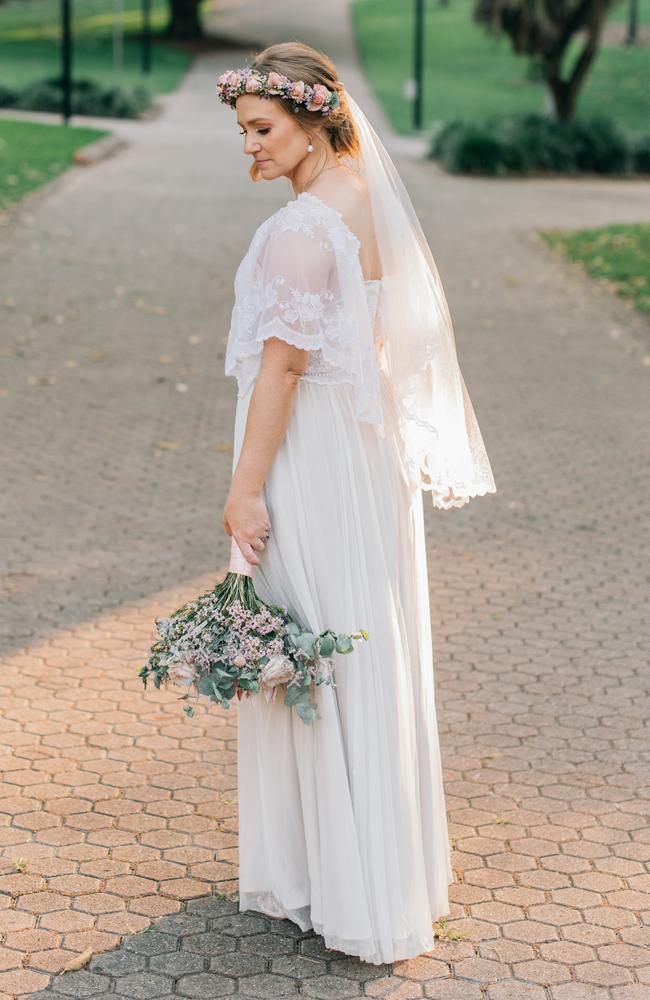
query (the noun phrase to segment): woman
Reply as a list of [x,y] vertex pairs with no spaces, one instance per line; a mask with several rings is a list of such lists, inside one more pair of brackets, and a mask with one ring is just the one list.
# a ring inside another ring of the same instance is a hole
[[235,109],[254,180],[287,177],[296,196],[258,228],[238,269],[225,370],[238,378],[232,481],[223,516],[224,527],[253,568],[256,592],[264,600],[281,604],[312,630],[367,631],[370,637],[345,658],[335,654],[335,685],[315,688],[319,719],[307,726],[284,703],[257,696],[238,702],[240,908],[286,918],[323,935],[326,945],[375,964],[411,957],[434,948],[433,922],[448,912],[448,884],[452,880],[435,709],[422,489],[430,491],[435,507],[449,508],[495,488],[476,421],[456,360],[450,321],[435,266],[405,191],[386,152],[326,57],[308,46],[293,42],[271,46],[256,56],[251,67],[222,74],[216,87],[220,99]]

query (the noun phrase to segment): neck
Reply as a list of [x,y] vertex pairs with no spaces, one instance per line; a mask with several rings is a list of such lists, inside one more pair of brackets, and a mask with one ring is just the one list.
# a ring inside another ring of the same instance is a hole
[[329,147],[327,151],[321,152],[316,149],[311,153],[307,153],[290,174],[287,175],[296,196],[310,188],[312,184],[323,171],[329,171],[337,167],[344,169],[333,150]]

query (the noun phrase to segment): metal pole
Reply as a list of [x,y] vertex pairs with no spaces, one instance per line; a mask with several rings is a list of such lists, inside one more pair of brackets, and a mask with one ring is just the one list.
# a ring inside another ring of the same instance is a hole
[[637,41],[638,13],[638,0],[630,0],[628,13],[627,34],[625,40],[625,45],[635,45]]
[[151,0],[142,0],[142,18],[143,22],[142,41],[141,55],[142,63],[142,71],[147,74],[151,72]]
[[62,22],[62,70],[61,74],[62,94],[62,112],[64,123],[68,124],[71,113],[72,42],[71,25],[71,0],[62,0],[61,12]]
[[424,0],[415,0],[414,39],[414,66],[415,96],[413,108],[413,123],[415,129],[422,129],[423,97],[423,54],[424,32]]
[[123,73],[124,53],[124,13],[123,0],[113,0],[113,75],[114,83],[118,84]]

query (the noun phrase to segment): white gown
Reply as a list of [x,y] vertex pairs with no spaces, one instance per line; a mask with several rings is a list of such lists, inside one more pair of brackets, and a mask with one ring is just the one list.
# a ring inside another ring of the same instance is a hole
[[[314,927],[328,946],[376,964],[412,957],[434,948],[433,922],[449,912],[448,887],[452,877],[436,718],[422,491],[406,475],[389,381],[381,366],[380,281],[364,281],[359,264],[358,242],[336,211],[305,192],[260,226],[236,275],[236,297],[226,359],[226,373],[237,375],[239,387],[234,432],[233,471],[238,460],[263,339],[277,335],[299,346],[311,345],[310,365],[297,386],[292,417],[263,489],[271,525],[270,539],[251,575],[260,599],[282,605],[313,631],[369,632],[348,655],[334,654],[336,687],[321,685],[313,688],[320,718],[308,726],[283,701],[283,688],[270,704],[262,694],[238,701],[239,908],[290,918],[303,930]],[[377,357],[373,373],[353,366]],[[364,322],[350,296],[363,296]]]

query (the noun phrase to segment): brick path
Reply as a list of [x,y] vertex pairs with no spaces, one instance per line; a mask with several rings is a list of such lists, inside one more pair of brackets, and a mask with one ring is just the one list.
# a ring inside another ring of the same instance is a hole
[[[436,255],[455,320],[461,362],[483,431],[500,492],[447,515],[426,508],[437,686],[456,877],[452,913],[432,954],[381,969],[323,949],[321,938],[285,922],[237,912],[236,790],[236,721],[234,711],[184,717],[174,694],[143,690],[137,674],[153,634],[153,619],[214,582],[230,545],[219,524],[230,472],[235,386],[221,374],[234,269],[256,224],[290,196],[284,185],[249,188],[233,118],[211,98],[214,76],[248,53],[202,58],[158,120],[128,130],[129,150],[91,170],[73,170],[3,220],[0,243],[3,374],[0,386],[4,565],[0,709],[0,998],[47,992],[82,998],[112,991],[128,997],[303,996],[449,1000],[645,1000],[650,997],[650,844],[648,627],[646,610],[648,464],[640,461],[647,444],[648,323],[544,247],[534,229],[648,218],[648,183],[600,181],[487,181],[450,177],[409,156],[409,143],[399,143],[403,172]],[[250,37],[254,20],[265,37],[305,37],[337,56],[342,78],[364,105],[371,107],[342,17],[326,39],[305,6],[283,25],[284,3],[265,24],[254,4],[228,13],[234,30]],[[91,948],[95,956],[83,971],[59,974],[65,962]]]

